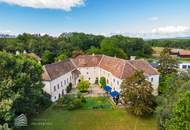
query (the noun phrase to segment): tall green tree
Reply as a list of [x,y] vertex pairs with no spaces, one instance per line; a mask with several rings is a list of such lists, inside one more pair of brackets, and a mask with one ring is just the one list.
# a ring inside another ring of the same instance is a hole
[[161,52],[160,56],[159,61],[160,66],[159,64],[158,69],[159,73],[160,71],[161,76],[165,76],[169,74],[176,73],[177,71],[177,63],[176,59],[171,56],[170,55],[170,49],[166,48]]
[[184,93],[173,106],[172,109],[172,111],[170,115],[169,119],[166,120],[165,127],[166,130],[190,130],[190,119],[189,121],[190,113],[190,91],[188,91]]
[[12,117],[16,115],[20,115],[22,113],[26,114],[28,116],[40,111],[43,107],[44,109],[44,104],[49,103],[49,100],[43,95],[42,90],[43,85],[42,82],[42,66],[36,62],[36,61],[24,56],[25,55],[14,55],[3,52],[0,52],[0,105],[0,123],[8,122],[12,121]]
[[172,112],[174,108],[173,106],[181,99],[181,95],[182,95],[188,91],[190,91],[190,87],[189,77],[190,73],[188,72],[181,72],[177,74],[174,74],[170,75],[170,77],[165,80],[165,85],[166,85],[164,93],[163,93],[157,97],[157,102],[158,106],[156,110],[158,118],[158,124],[159,130],[164,130],[166,129],[166,125],[165,125],[168,120],[170,120],[171,115],[172,117]]
[[145,79],[145,77],[141,71],[137,71],[134,75],[126,79],[122,82],[121,89],[121,95],[123,100],[124,100],[127,110],[131,112],[136,115],[141,116],[153,113],[155,108],[155,105],[154,96],[152,95],[153,89],[151,86],[151,83]]
[[63,54],[60,55],[56,57],[55,56],[55,61],[62,61],[67,59],[68,58],[67,55]]

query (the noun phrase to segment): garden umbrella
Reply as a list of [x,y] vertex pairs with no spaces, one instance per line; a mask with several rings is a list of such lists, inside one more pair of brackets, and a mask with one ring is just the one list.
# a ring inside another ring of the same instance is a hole
[[111,92],[112,88],[109,86],[104,86],[104,90],[107,92]]

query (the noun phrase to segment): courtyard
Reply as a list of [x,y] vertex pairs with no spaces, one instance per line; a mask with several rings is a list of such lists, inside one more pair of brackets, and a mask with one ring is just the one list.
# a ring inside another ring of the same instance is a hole
[[[52,105],[49,109],[33,118],[30,125],[24,130],[118,130],[116,129],[123,130],[156,130],[156,121],[155,117],[144,118],[140,118],[130,114],[125,111],[124,109],[118,108],[112,104],[109,98],[105,97],[87,97],[86,99],[87,101],[85,105],[81,108],[77,110],[69,111],[61,109],[55,109]],[[98,106],[101,105],[106,106],[106,107],[99,109],[94,109],[94,106]]]

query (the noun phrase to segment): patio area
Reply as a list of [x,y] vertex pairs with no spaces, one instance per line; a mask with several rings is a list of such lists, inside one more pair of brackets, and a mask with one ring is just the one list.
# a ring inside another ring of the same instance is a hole
[[[88,93],[84,93],[84,96],[87,97],[95,97],[104,96],[105,92],[104,90],[97,85],[95,84],[91,84],[88,90]],[[75,88],[73,88],[71,92],[71,93],[76,94],[77,94],[78,90]]]

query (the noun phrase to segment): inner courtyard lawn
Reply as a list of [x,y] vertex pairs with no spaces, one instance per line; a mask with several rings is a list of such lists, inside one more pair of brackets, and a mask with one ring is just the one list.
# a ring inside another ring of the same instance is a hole
[[119,109],[119,108],[114,109],[110,107],[108,107],[101,109],[93,109],[91,108],[97,105],[103,104],[107,106],[110,106],[109,100],[105,98],[87,98],[87,103],[79,110],[67,111],[60,109],[55,109],[51,107],[46,111],[39,115],[33,118],[30,125],[27,128],[27,130],[156,130],[156,122],[154,117],[148,118],[139,118],[128,113],[123,109]]

